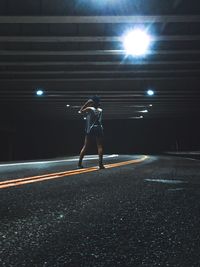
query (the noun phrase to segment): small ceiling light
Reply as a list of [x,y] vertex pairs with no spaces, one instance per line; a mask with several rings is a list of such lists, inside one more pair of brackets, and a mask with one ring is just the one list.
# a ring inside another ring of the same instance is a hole
[[66,107],[70,107],[69,103],[68,105],[67,103]]
[[150,104],[149,107],[152,107],[154,105]]
[[130,119],[142,119],[144,117],[142,116],[137,116],[133,117],[130,117]]
[[84,117],[84,120],[86,120],[86,117]]
[[36,91],[37,96],[42,96],[44,94],[43,90],[39,89]]
[[138,111],[144,113],[148,113],[148,110],[141,110],[143,111]]
[[149,96],[153,96],[154,95],[154,91],[150,89],[147,91],[147,93]]
[[125,107],[136,108],[145,108],[147,106],[145,105],[129,105]]
[[78,113],[81,114],[81,111],[79,109]]
[[146,32],[146,31],[139,29],[135,29],[127,33],[123,39],[123,44],[127,55],[138,56],[143,56],[147,53],[151,43],[151,38]]
[[77,105],[71,107],[74,108],[79,108],[80,110],[80,106],[75,106]]

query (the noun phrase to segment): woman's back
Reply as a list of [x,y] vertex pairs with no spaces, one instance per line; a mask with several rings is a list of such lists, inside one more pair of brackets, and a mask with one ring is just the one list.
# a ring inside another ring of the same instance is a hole
[[102,109],[100,108],[90,107],[87,109],[89,109],[86,115],[86,133],[89,133],[92,127],[97,126],[101,126],[102,128]]

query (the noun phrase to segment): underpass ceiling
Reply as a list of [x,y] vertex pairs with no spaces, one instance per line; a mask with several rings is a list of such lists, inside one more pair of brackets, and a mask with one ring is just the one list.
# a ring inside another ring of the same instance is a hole
[[[0,1],[0,110],[3,118],[10,119],[79,119],[78,109],[88,97],[97,94],[101,97],[105,119],[137,119],[141,116],[145,118],[152,118],[200,116],[200,2],[192,0],[192,4],[186,0],[175,0],[163,1],[157,0],[139,1],[65,1],[34,0],[15,1]],[[122,36],[127,30],[136,26],[147,28],[154,39],[152,48],[145,57],[138,59],[128,56],[124,52],[122,44]],[[44,89],[44,94],[41,98],[36,97],[35,92],[38,87]],[[155,96],[149,97],[146,93],[147,88],[155,90]],[[140,112],[148,109],[148,113]],[[71,107],[66,107],[67,103]]]

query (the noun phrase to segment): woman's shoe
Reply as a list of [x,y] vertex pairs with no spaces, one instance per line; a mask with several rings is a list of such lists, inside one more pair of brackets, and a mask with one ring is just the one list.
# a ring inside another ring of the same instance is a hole
[[105,169],[105,166],[103,165],[99,165],[99,169]]
[[80,169],[84,168],[83,165],[79,164],[78,163],[77,168]]

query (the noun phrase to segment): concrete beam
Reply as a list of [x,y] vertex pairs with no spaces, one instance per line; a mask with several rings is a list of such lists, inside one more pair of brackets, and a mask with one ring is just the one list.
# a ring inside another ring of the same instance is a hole
[[[53,43],[66,42],[123,42],[123,37],[117,36],[65,36],[53,36],[47,37],[41,36],[43,37],[37,36],[0,36],[0,42],[49,42]],[[179,35],[173,36],[168,35],[164,36],[152,36],[152,41],[196,41],[200,40],[200,35]]]
[[30,71],[0,71],[0,75],[47,75],[84,75],[97,74],[95,75],[102,74],[112,74],[110,75],[119,74],[169,74],[177,73],[182,74],[189,73],[200,72],[200,69],[179,69],[173,70],[167,69],[169,70],[115,70],[95,70],[73,71],[34,71],[36,70]]
[[162,16],[157,15],[153,16],[0,16],[0,23],[22,23],[27,24],[27,23],[31,24],[36,23],[48,23],[52,24],[59,23],[77,24],[82,23],[89,23],[87,24],[96,23],[104,23],[102,24],[109,23],[155,23],[168,23],[170,22],[177,23],[200,22],[200,16],[196,15],[192,16],[187,15],[181,16],[172,15],[168,15]]
[[[123,50],[83,50],[63,51],[43,51],[21,50],[0,50],[0,56],[6,55],[21,56],[29,56],[33,55],[34,56],[41,55],[45,56],[45,55],[49,56],[53,56],[57,55],[57,56],[61,55],[62,56],[67,55],[71,56],[88,55],[104,55],[102,56],[109,55],[125,55],[125,51]],[[161,51],[153,50],[155,51],[151,51],[147,52],[147,55],[168,55],[173,54],[171,55],[182,54],[191,54],[193,55],[200,54],[200,50],[159,50]]]
[[169,60],[163,61],[157,61],[144,60],[140,61],[135,61],[131,62],[123,61],[69,61],[65,62],[61,61],[45,61],[39,62],[41,61],[35,62],[8,62],[2,61],[0,62],[0,66],[50,66],[98,66],[115,66],[120,65],[118,66],[128,65],[132,66],[143,65],[177,65],[182,64],[180,65],[188,64],[192,64],[196,65],[200,64],[200,61],[194,60],[187,60],[189,61],[183,60],[179,60],[167,61]]
[[143,77],[125,78],[127,77],[119,78],[114,77],[112,78],[47,78],[42,79],[40,78],[34,78],[26,79],[28,78],[20,79],[0,79],[0,83],[3,82],[21,82],[19,83],[24,82],[95,82],[106,81],[110,82],[123,81],[130,81],[128,82],[135,81],[156,81],[154,80],[160,81],[173,80],[171,81],[180,80],[190,80],[198,78],[196,77],[185,76],[187,75],[179,77]]

